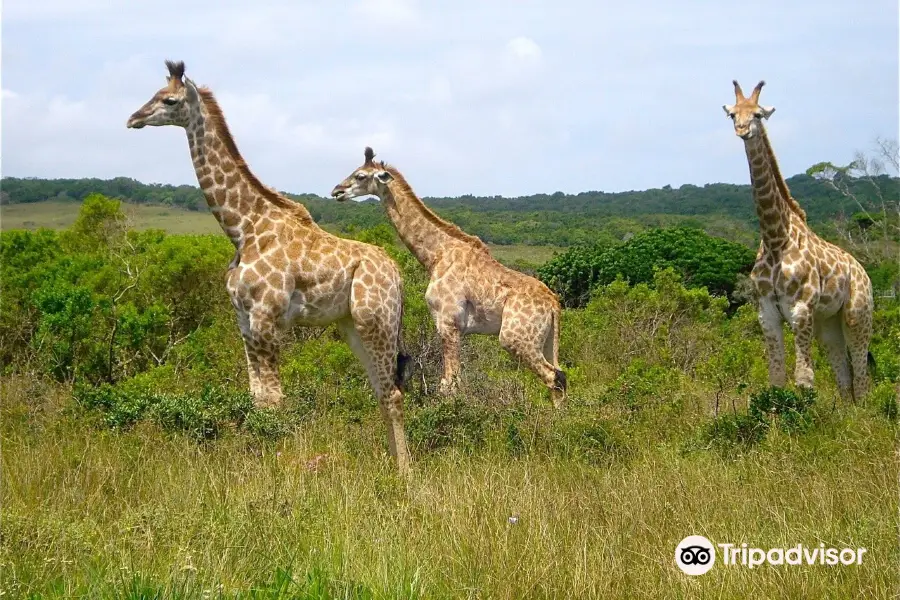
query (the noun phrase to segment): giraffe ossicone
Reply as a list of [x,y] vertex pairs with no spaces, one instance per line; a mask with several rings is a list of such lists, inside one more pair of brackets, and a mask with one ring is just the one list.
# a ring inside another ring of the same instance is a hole
[[226,287],[235,310],[244,343],[250,387],[258,406],[280,405],[283,397],[278,369],[279,337],[290,325],[323,326],[334,324],[364,366],[380,406],[387,429],[389,446],[401,472],[408,472],[410,460],[404,429],[402,384],[407,357],[401,352],[402,282],[399,268],[383,249],[373,245],[338,237],[319,228],[303,205],[289,199],[260,182],[245,163],[231,135],[222,112],[211,91],[186,78],[184,62],[165,61],[168,70],[167,83],[127,120],[127,127],[137,129],[147,126],[179,126],[185,128],[197,178],[211,211],[235,247],[235,257],[227,268]]
[[443,394],[456,390],[460,368],[459,355],[461,338],[468,334],[483,334],[497,336],[502,347],[528,367],[550,391],[554,406],[563,407],[567,391],[566,374],[559,368],[558,353],[561,309],[556,295],[544,284],[535,278],[509,268],[496,261],[483,241],[439,217],[425,205],[395,167],[374,160],[375,154],[370,146],[364,149],[364,162],[331,191],[337,201],[370,195],[378,197],[405,244],[429,273],[430,281],[424,296],[443,344],[443,374],[440,387]]
[[788,322],[794,334],[796,354],[794,381],[800,387],[814,387],[811,347],[814,338],[818,338],[828,356],[842,398],[859,401],[869,390],[868,347],[871,339],[874,302],[871,282],[864,268],[849,252],[819,237],[808,225],[805,212],[792,196],[780,170],[763,123],[774,113],[775,108],[759,105],[759,96],[765,82],[760,80],[748,99],[735,79],[734,84],[735,104],[722,106],[727,116],[733,120],[735,132],[743,141],[750,171],[753,197],[760,225],[761,240],[755,263],[750,275],[759,303],[759,320],[764,336],[767,351],[770,385],[783,387],[787,380],[782,322]]

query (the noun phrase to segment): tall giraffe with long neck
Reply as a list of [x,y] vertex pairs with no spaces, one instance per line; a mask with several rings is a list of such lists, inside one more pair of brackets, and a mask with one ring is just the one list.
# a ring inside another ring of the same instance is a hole
[[722,107],[733,121],[736,134],[743,140],[750,171],[753,196],[760,225],[761,240],[755,264],[750,276],[759,297],[759,321],[764,334],[769,362],[769,383],[775,386],[784,386],[786,382],[785,357],[782,322],[787,321],[794,332],[796,356],[794,380],[798,386],[814,387],[811,353],[812,338],[817,337],[825,349],[843,399],[861,400],[869,390],[868,347],[872,333],[873,294],[871,282],[864,268],[850,253],[822,239],[807,225],[805,213],[791,194],[781,173],[762,121],[769,118],[776,109],[758,104],[763,81],[759,82],[749,98],[745,97],[737,81],[733,81],[736,103]]
[[279,337],[292,323],[307,326],[335,325],[364,366],[377,397],[388,431],[389,447],[402,472],[408,470],[409,456],[404,432],[401,387],[406,356],[400,352],[402,309],[402,281],[398,267],[386,253],[376,246],[334,236],[320,228],[303,205],[292,201],[257,180],[240,154],[213,93],[184,76],[185,63],[166,61],[169,73],[166,84],[127,120],[127,128],[174,125],[185,129],[198,181],[211,211],[235,247],[235,256],[226,274],[226,288],[235,309],[245,348],[251,392],[259,406],[278,405],[283,397],[278,369]]
[[562,408],[566,394],[566,377],[558,363],[560,305],[554,293],[539,280],[506,267],[492,257],[486,245],[477,237],[464,233],[459,227],[440,218],[423,203],[397,169],[382,162],[375,163],[373,150],[367,146],[364,153],[364,163],[333,189],[332,196],[340,201],[373,194],[380,199],[403,241],[429,273],[430,279],[425,296],[443,344],[443,374],[440,387],[441,393],[451,393],[456,387],[460,367],[459,356],[461,337],[467,334],[498,335],[501,346],[531,369],[549,389],[554,405]]

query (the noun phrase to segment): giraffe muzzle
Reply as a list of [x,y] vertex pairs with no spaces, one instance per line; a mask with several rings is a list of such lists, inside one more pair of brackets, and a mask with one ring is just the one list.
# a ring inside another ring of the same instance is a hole
[[126,123],[126,127],[134,129],[140,129],[146,126],[146,122],[143,119],[131,116]]
[[335,188],[331,194],[333,198],[339,201],[344,201],[347,197],[347,191],[344,189]]

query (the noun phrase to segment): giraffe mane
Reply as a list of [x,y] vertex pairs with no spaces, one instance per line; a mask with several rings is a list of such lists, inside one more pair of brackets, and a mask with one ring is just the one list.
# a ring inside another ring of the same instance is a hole
[[770,169],[779,191],[788,204],[790,209],[801,218],[803,222],[807,222],[807,215],[796,199],[792,195],[781,172],[767,133],[761,122],[759,124],[763,131],[762,139],[764,146],[770,165]]
[[240,173],[244,176],[254,189],[267,200],[278,207],[293,211],[306,225],[314,222],[308,210],[301,203],[295,202],[262,183],[250,169],[240,153],[228,127],[224,114],[221,109],[211,90],[205,87],[198,87],[197,90],[213,124],[217,127],[224,146],[235,162]]
[[399,192],[413,197],[422,207],[425,218],[445,233],[454,238],[463,242],[473,245],[478,249],[490,253],[486,244],[478,237],[464,232],[461,228],[454,224],[441,218],[428,207],[421,200],[415,193],[410,185],[400,172],[393,166],[381,160],[380,163],[383,169],[389,172],[393,177],[392,187],[397,187]]

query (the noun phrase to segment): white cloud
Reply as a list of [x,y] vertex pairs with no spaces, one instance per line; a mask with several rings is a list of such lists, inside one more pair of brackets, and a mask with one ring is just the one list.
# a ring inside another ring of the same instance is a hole
[[508,51],[515,57],[525,60],[540,60],[542,56],[542,52],[540,46],[533,40],[527,37],[520,36],[510,40],[507,44]]

